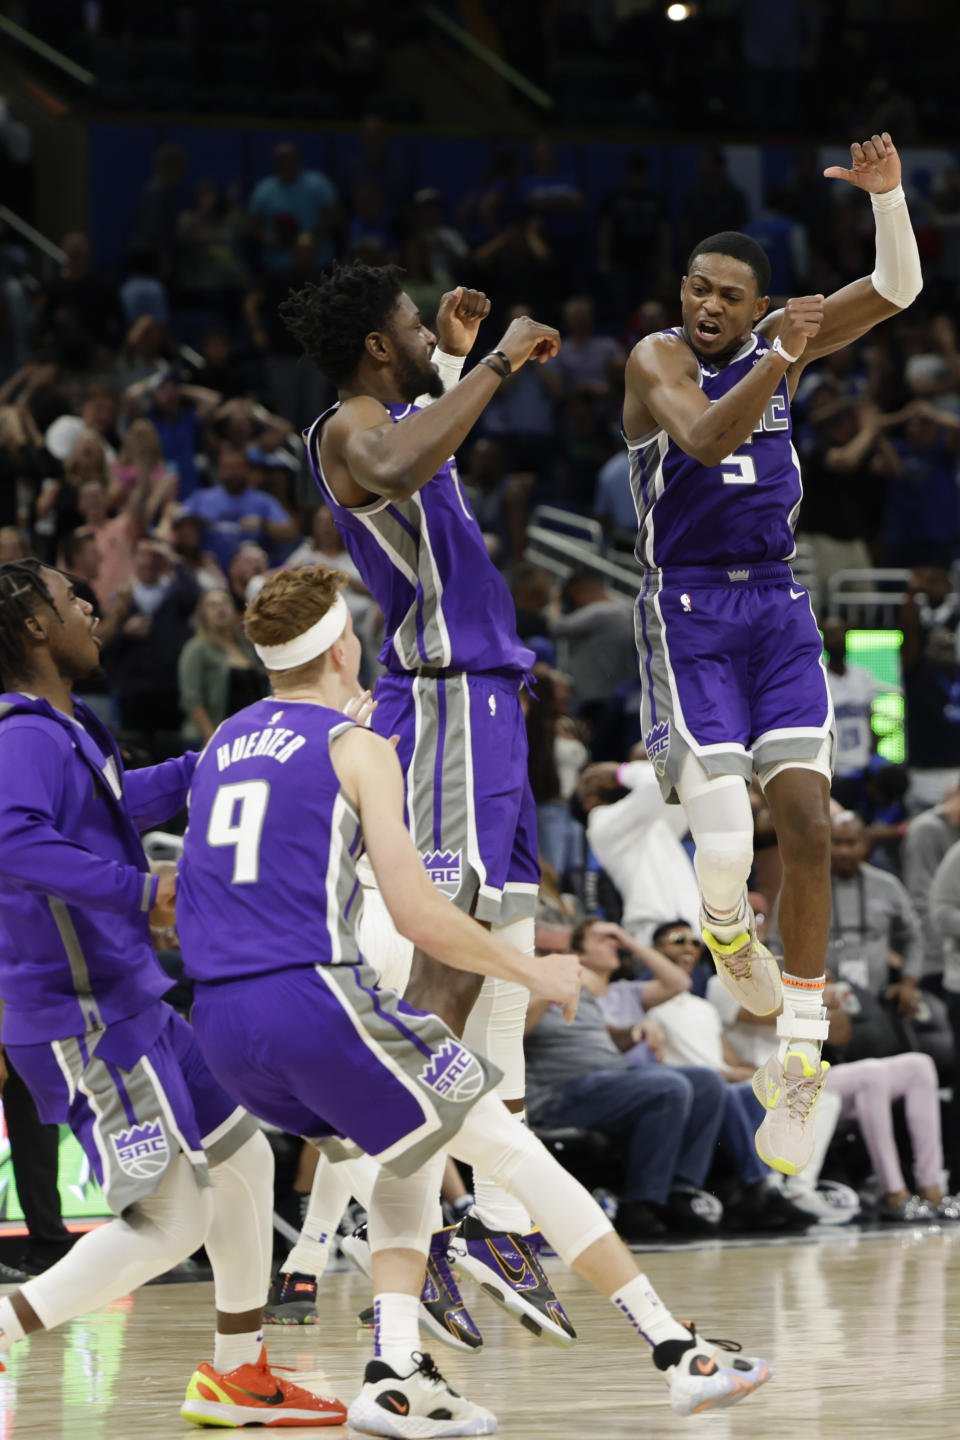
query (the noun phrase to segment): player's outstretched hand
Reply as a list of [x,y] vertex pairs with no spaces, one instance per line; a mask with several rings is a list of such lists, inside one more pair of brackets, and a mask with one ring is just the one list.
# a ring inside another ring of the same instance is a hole
[[439,348],[447,354],[466,356],[473,347],[480,324],[490,312],[491,302],[483,292],[460,286],[442,296],[437,315],[437,335]]
[[785,305],[779,331],[779,337],[788,355],[799,357],[806,347],[808,340],[817,334],[823,321],[824,307],[824,296],[820,294],[809,296],[790,298]]
[[841,179],[870,193],[883,193],[896,188],[901,182],[902,172],[900,158],[888,132],[873,135],[868,141],[851,143],[851,169],[833,165],[823,171],[824,177]]
[[157,866],[155,872],[160,877],[153,908],[150,913],[149,922],[151,929],[165,929],[175,924],[176,918],[175,902],[176,890],[176,866],[171,864]]
[[371,718],[378,704],[373,698],[372,692],[367,689],[350,698],[344,706],[344,713],[360,725],[369,727]]
[[572,1023],[576,1015],[579,1002],[582,968],[580,957],[575,954],[557,954],[535,957],[530,964],[528,982],[532,995],[556,1004],[561,1007],[566,1023]]
[[529,358],[544,363],[558,353],[561,343],[559,332],[552,327],[542,324],[523,314],[513,320],[496,348],[502,351],[509,359],[513,371],[518,370]]

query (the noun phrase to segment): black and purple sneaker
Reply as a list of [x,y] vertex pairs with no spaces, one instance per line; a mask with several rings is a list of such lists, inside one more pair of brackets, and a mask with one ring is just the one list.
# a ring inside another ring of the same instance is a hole
[[531,1333],[539,1338],[561,1346],[570,1346],[576,1339],[576,1332],[554,1292],[537,1254],[539,1231],[527,1236],[490,1230],[476,1216],[468,1215],[454,1231],[450,1240],[448,1258]]

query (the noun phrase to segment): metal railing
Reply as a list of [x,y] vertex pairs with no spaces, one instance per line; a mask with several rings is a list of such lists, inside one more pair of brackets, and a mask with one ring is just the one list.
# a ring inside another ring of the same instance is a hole
[[862,628],[889,628],[898,625],[900,608],[904,599],[909,570],[904,568],[841,569],[832,575],[827,586],[828,610],[842,618],[849,625]]
[[435,4],[426,3],[421,6],[422,13],[436,28],[455,41],[474,59],[478,61],[543,110],[552,110],[556,104],[553,98],[454,20]]
[[87,87],[92,87],[96,82],[96,77],[89,71],[4,15],[0,15],[0,35],[29,52],[35,57],[45,61],[59,70],[62,74]]

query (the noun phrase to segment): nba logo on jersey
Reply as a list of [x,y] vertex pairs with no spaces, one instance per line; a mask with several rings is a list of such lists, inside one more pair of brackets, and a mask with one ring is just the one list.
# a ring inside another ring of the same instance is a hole
[[161,1119],[114,1133],[111,1138],[121,1169],[133,1178],[142,1179],[157,1175],[165,1169],[169,1158],[168,1144]]
[[658,775],[663,775],[670,744],[670,721],[666,720],[655,725],[644,735],[644,743],[648,758],[653,764]]
[[692,603],[691,598],[688,593],[684,592],[680,597],[682,608],[686,613],[690,613],[692,610]]
[[447,1039],[419,1074],[419,1079],[439,1096],[452,1103],[466,1103],[475,1098],[482,1088],[484,1081],[484,1072],[476,1057],[452,1039]]
[[461,882],[462,874],[461,851],[456,852],[446,851],[437,851],[422,853],[421,858],[432,882],[440,888],[447,887],[458,888]]

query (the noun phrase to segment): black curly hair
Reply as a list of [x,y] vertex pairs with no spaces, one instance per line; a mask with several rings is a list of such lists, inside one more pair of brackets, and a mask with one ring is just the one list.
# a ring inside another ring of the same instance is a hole
[[374,331],[386,329],[393,309],[403,289],[400,268],[394,265],[371,267],[358,261],[345,264],[335,264],[330,274],[291,293],[277,309],[283,324],[298,341],[307,357],[338,388],[351,378],[361,362],[366,336]]
[[27,619],[35,613],[38,605],[44,603],[57,613],[53,597],[43,578],[43,571],[50,569],[33,558],[20,561],[11,561],[0,564],[0,690],[7,691],[14,687],[15,682],[28,678],[28,663],[23,637]]

